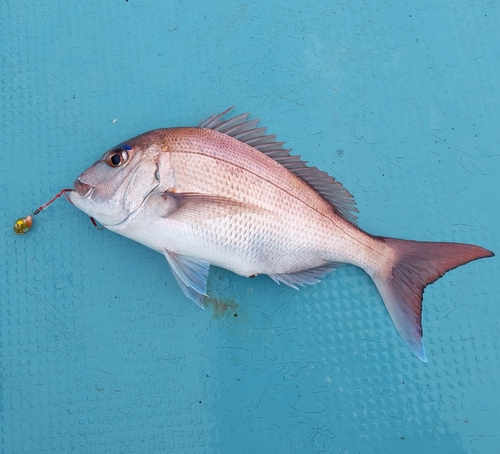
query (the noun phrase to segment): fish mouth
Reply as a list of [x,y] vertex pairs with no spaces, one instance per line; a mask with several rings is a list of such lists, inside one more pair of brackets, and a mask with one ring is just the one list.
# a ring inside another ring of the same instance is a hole
[[76,179],[73,184],[73,186],[76,192],[83,198],[87,198],[91,196],[95,189],[93,186],[86,184],[82,182],[78,179]]

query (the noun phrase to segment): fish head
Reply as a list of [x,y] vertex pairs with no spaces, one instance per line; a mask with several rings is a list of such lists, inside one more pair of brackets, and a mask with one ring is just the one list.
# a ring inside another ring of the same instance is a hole
[[105,227],[117,226],[127,221],[138,209],[159,184],[158,167],[157,163],[160,147],[155,141],[150,140],[146,133],[112,148],[90,167],[77,177],[74,183],[74,191],[69,193],[71,201],[76,207],[95,219]]

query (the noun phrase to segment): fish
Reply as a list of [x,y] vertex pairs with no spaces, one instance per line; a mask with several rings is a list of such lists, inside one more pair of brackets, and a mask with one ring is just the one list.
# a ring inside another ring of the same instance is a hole
[[364,270],[372,279],[402,340],[413,354],[422,361],[427,361],[422,335],[422,301],[424,288],[452,269],[474,260],[494,256],[493,252],[476,245],[445,242],[423,242],[370,235],[357,226],[357,210],[352,194],[338,181],[290,152],[274,135],[267,135],[265,127],[258,126],[259,119],[249,119],[249,113],[226,118],[230,108],[204,120],[196,127],[177,127],[152,130],[123,142],[112,148],[75,180],[73,191],[68,194],[72,203],[107,229],[140,243],[164,255],[178,284],[186,296],[202,308],[210,266],[214,265],[247,277],[267,275],[276,282],[295,288],[315,284],[343,264],[352,264]]

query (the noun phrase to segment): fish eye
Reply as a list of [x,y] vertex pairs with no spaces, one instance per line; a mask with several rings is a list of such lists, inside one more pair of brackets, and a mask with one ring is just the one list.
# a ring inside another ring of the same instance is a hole
[[108,155],[106,160],[108,165],[112,167],[118,167],[124,164],[128,159],[128,154],[126,150],[121,148],[120,149],[116,149],[111,151]]

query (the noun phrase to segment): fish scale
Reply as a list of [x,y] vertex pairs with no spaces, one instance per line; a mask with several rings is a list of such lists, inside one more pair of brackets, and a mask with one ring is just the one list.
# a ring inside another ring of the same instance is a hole
[[[262,153],[244,143],[221,133],[194,128],[174,128],[169,133],[173,135],[189,135],[190,139],[186,141],[189,145],[189,149],[181,143],[178,151],[169,147],[173,155],[171,159],[177,175],[184,170],[184,178],[178,176],[177,180],[180,185],[193,185],[196,178],[203,178],[203,185],[200,190],[208,191],[212,190],[217,194],[225,190],[225,179],[238,172],[241,177],[247,176],[249,181],[253,175],[256,183],[255,187],[260,188],[262,183],[269,182],[282,192],[291,192],[296,199],[304,201],[309,207],[325,213],[331,212],[332,208],[317,192],[311,191],[309,186],[302,180],[289,172],[282,166]],[[253,193],[251,201],[255,202],[256,198],[260,200],[268,200],[262,188],[259,192]],[[238,181],[237,189],[232,195],[236,197],[240,194],[245,192],[245,187],[240,185],[245,181]],[[179,167],[175,166],[177,156],[185,153],[191,158],[179,157]],[[199,167],[205,167],[205,173],[198,174]],[[206,159],[211,157],[214,161]]]
[[[258,247],[253,248],[255,259],[264,254],[269,257],[268,249],[272,242],[277,250],[275,254],[275,273],[293,272],[302,269],[305,263],[312,267],[324,264],[324,259],[316,253],[315,263],[303,252],[308,251],[310,255],[319,250],[326,249],[331,240],[331,235],[324,235],[331,229],[317,227],[321,222],[320,216],[314,209],[330,217],[334,216],[330,206],[319,194],[311,193],[305,202],[300,186],[305,183],[297,178],[294,185],[284,192],[285,179],[289,174],[284,168],[269,158],[265,159],[259,176],[253,159],[237,159],[246,156],[238,147],[250,148],[260,158],[266,156],[228,136],[216,132],[215,140],[210,136],[203,139],[203,150],[206,154],[187,152],[181,142],[179,151],[172,152],[171,165],[176,168],[174,185],[179,192],[203,192],[226,197],[263,208],[262,216],[250,218],[242,233],[243,237],[252,235],[255,230],[262,231],[266,221],[268,226],[262,236],[267,238],[266,248]],[[212,221],[217,244],[222,236],[226,236],[228,231],[237,232],[237,226],[231,217],[225,217]],[[207,135],[206,131],[183,129],[170,131],[172,134]],[[297,265],[287,257],[282,257],[285,251],[303,251],[297,259]],[[260,274],[261,270],[257,269],[245,271],[241,269],[240,274]],[[233,240],[233,255],[243,246]],[[192,150],[201,149],[201,144],[190,143]],[[225,223],[229,223],[228,228],[218,235]],[[219,262],[218,266],[231,267],[228,263]],[[265,265],[269,271],[270,260],[266,260]],[[201,220],[204,225],[209,221]],[[247,240],[246,243],[257,244]]]
[[126,141],[105,153],[97,162],[78,177],[69,196],[76,206],[110,230],[139,242],[165,255],[176,279],[186,296],[202,307],[210,265],[217,265],[244,276],[267,274],[275,281],[296,288],[301,285],[313,285],[343,263],[358,265],[372,278],[403,341],[420,360],[427,360],[422,338],[421,313],[424,288],[451,269],[476,259],[493,256],[492,252],[478,246],[458,243],[419,242],[372,236],[357,227],[353,196],[336,180],[314,167],[309,167],[297,156],[292,156],[274,136],[265,134],[265,128],[256,128],[258,120],[247,120],[247,113],[223,121],[226,111],[204,121],[197,127],[169,128],[151,131]]

